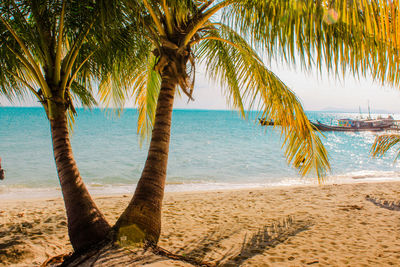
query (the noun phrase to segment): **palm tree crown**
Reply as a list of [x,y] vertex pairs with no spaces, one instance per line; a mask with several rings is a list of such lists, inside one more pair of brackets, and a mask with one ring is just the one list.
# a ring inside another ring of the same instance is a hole
[[74,103],[79,103],[89,108],[97,103],[91,91],[98,86],[94,81],[103,80],[110,68],[110,63],[101,57],[107,48],[110,54],[116,49],[109,49],[114,45],[123,43],[116,37],[113,41],[109,33],[112,27],[105,30],[105,26],[118,21],[115,14],[120,7],[112,1],[103,1],[37,0],[26,1],[4,0],[0,5],[0,33],[1,37],[0,46],[0,92],[11,100],[15,97],[21,97],[28,91],[32,93],[43,106],[51,119],[54,115],[51,111],[51,101],[63,102],[71,113],[75,112]]

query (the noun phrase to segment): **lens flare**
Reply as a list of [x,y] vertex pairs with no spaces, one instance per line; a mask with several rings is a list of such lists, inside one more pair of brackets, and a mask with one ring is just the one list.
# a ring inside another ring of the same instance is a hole
[[329,24],[333,24],[337,22],[338,20],[338,14],[335,9],[331,9],[329,10],[325,13],[324,18],[323,17],[325,23]]

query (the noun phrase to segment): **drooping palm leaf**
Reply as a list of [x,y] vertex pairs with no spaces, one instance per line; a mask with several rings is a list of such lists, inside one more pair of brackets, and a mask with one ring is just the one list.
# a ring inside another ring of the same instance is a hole
[[75,97],[76,101],[78,101],[85,107],[89,107],[89,108],[97,105],[97,102],[92,93],[88,88],[90,88],[89,86],[85,86],[84,82],[73,81],[70,88],[72,93],[73,93],[73,97]]
[[141,140],[150,135],[150,131],[152,128],[155,116],[158,95],[160,90],[161,82],[161,78],[159,74],[154,69],[156,61],[155,57],[151,56],[149,59],[147,64],[143,66],[142,71],[135,78],[133,88],[133,94],[135,94],[135,103],[138,107],[138,125],[137,132],[142,136]]
[[317,133],[313,131],[313,127],[307,118],[299,101],[291,90],[269,70],[265,67],[260,59],[254,51],[241,36],[225,25],[220,24],[204,36],[204,40],[200,42],[197,55],[206,66],[207,72],[213,80],[219,81],[229,96],[234,107],[244,114],[244,103],[248,104],[249,109],[257,108],[262,116],[273,120],[280,128],[286,147],[285,153],[289,163],[293,164],[304,175],[314,170],[320,179],[329,168],[327,153]]
[[[126,102],[134,97],[135,101],[139,108],[138,130],[144,138],[146,132],[151,128],[154,111],[159,88],[159,78],[154,70],[155,59],[153,55],[149,54],[153,45],[143,34],[140,28],[132,28],[134,25],[130,25],[125,28],[121,29],[119,33],[108,43],[103,46],[101,50],[95,54],[101,60],[113,62],[103,65],[112,67],[108,69],[99,70],[106,75],[102,77],[99,87],[99,93],[101,101],[108,107],[122,108]],[[148,126],[149,127],[142,127],[141,122]],[[148,88],[149,93],[146,93],[146,85]],[[115,52],[109,53],[110,50]],[[140,97],[140,100],[135,99]]]
[[[371,149],[371,155],[374,157],[379,157],[384,155],[387,151],[395,146],[399,143],[400,143],[400,134],[382,134],[384,135],[377,136]],[[398,159],[400,155],[400,151],[398,147],[397,152],[397,154],[394,160]]]

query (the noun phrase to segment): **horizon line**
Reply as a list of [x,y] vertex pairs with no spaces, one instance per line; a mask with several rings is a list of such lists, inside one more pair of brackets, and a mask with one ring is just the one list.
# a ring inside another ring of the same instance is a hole
[[[304,111],[309,112],[322,112],[343,113],[361,113],[355,109],[349,109],[343,108],[342,110],[339,108],[331,107],[332,109],[327,108],[319,109],[304,109]],[[234,109],[222,109],[202,108],[175,108],[172,110],[179,111],[225,111],[238,112]],[[84,107],[76,107],[76,109],[83,110],[113,110],[119,108],[111,107],[106,108],[104,107],[90,107],[92,108]],[[379,109],[375,110],[377,111],[372,110],[371,112],[372,114],[389,113],[400,113],[400,110],[398,111]],[[38,106],[4,106],[0,105],[0,108],[35,108],[40,109],[44,107]],[[137,110],[137,108],[133,107],[126,107],[121,110]],[[260,112],[260,110],[245,110],[245,112]],[[366,114],[369,112],[363,112],[360,114]]]

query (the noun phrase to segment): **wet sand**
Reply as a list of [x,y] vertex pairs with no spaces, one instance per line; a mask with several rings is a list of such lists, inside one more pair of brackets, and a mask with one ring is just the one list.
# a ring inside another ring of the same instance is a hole
[[[169,251],[219,265],[234,266],[400,266],[400,211],[395,210],[400,199],[400,182],[383,182],[381,183],[366,183],[257,189],[247,189],[231,191],[168,193],[165,198],[163,213],[163,227],[159,245]],[[51,256],[70,252],[63,203],[61,199],[53,199],[25,200],[8,200],[0,203],[0,265],[27,266],[37,266]],[[95,197],[96,202],[112,225],[129,202],[131,195]]]

